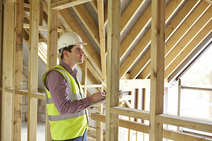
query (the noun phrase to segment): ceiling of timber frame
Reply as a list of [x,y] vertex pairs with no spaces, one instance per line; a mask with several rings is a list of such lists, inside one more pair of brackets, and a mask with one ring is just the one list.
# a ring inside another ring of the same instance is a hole
[[[212,7],[210,1],[206,0],[167,0],[166,9],[165,50],[165,77],[169,82],[177,78],[191,63],[195,59],[202,53],[208,49],[211,45],[212,39]],[[121,22],[120,29],[121,27],[120,60],[120,78],[137,79],[146,79],[150,77],[151,47],[151,0],[122,0],[121,5]],[[107,44],[107,11],[108,5],[107,0],[104,0],[104,7],[99,4],[99,0],[93,0],[93,1],[66,9],[60,10],[59,9],[58,28],[64,32],[69,31],[77,32],[81,37],[83,41],[89,44],[85,47],[84,47],[88,61],[88,78],[91,83],[96,84],[101,83],[101,78],[105,76],[106,70],[105,71]],[[48,25],[47,21],[48,17],[47,1],[43,0],[40,0],[43,6],[43,26]],[[40,57],[39,70],[39,78],[46,70],[46,61]],[[39,42],[47,42],[47,32],[40,29],[39,38]],[[27,5],[28,1],[25,0],[25,16],[24,23],[29,24],[29,10]],[[25,27],[24,34],[24,40],[27,46],[29,37],[28,29]],[[40,47],[40,52],[45,52],[43,47]],[[77,66],[82,69],[81,65]]]

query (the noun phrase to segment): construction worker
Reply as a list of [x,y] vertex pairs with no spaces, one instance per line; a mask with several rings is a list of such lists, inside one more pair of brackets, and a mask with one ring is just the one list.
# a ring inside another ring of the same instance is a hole
[[52,140],[82,141],[87,141],[87,131],[89,127],[88,122],[88,115],[86,107],[93,103],[98,102],[105,99],[105,92],[98,92],[86,98],[83,93],[81,85],[77,77],[77,71],[75,68],[77,64],[82,64],[83,62],[84,51],[83,50],[83,45],[87,45],[82,40],[78,34],[74,32],[67,32],[62,35],[59,39],[57,49],[61,55],[61,59],[60,64],[56,66],[52,69],[45,73],[43,77],[43,81],[46,91],[46,102],[48,115],[50,124],[50,129]]

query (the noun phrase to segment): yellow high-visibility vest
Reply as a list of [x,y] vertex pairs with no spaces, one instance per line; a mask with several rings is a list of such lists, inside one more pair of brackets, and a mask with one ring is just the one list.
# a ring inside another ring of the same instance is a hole
[[73,77],[71,76],[67,70],[60,65],[57,65],[57,66],[45,73],[43,77],[43,82],[45,87],[46,93],[46,103],[47,109],[50,125],[50,129],[51,135],[53,140],[63,140],[72,139],[83,135],[84,131],[89,128],[88,122],[88,118],[87,109],[85,109],[77,113],[64,115],[60,115],[52,100],[51,95],[48,89],[45,84],[47,75],[52,71],[54,70],[59,72],[65,79],[66,80],[69,91],[69,99],[72,100],[78,100],[84,98],[83,90],[82,90],[80,82],[77,79],[79,86],[77,84]]

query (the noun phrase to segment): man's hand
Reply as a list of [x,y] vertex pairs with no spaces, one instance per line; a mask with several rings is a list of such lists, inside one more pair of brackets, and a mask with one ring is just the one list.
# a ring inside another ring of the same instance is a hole
[[105,93],[106,92],[99,92],[95,93],[88,97],[89,102],[91,103],[95,103],[100,101],[106,98]]

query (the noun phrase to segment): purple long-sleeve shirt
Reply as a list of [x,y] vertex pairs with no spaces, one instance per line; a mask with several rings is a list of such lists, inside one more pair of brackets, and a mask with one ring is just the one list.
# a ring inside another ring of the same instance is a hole
[[[49,73],[46,79],[46,85],[49,90],[53,101],[58,111],[61,115],[70,114],[79,112],[89,106],[90,103],[89,102],[88,98],[77,100],[71,101],[73,100],[69,100],[69,92],[67,84],[64,78],[60,73],[56,71],[53,71]],[[60,65],[63,67],[68,71],[75,80],[77,83],[76,78],[77,71],[75,68],[73,72],[71,68],[68,64],[67,64],[62,61],[61,60]]]

